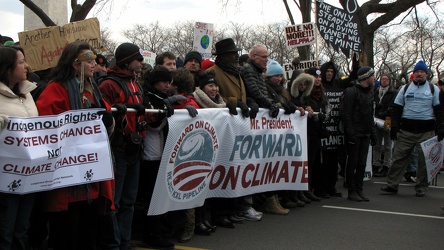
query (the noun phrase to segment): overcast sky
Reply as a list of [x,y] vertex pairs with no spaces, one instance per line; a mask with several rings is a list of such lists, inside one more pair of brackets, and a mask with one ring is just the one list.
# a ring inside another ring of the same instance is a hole
[[[215,24],[219,28],[223,23],[234,22],[250,24],[257,24],[278,22],[288,20],[288,18],[282,1],[270,0],[248,1],[230,0],[230,8],[226,9],[222,9],[222,5],[220,0],[207,0],[203,1],[189,0],[114,0],[113,12],[110,14],[103,11],[97,15],[102,27],[106,27],[112,30],[113,38],[124,43],[124,39],[121,35],[123,30],[132,28],[134,24],[147,24],[159,21],[161,25],[169,25],[183,21],[195,21]],[[15,40],[19,40],[17,33],[23,31],[24,24],[23,17],[23,4],[17,0],[0,0],[0,14],[1,18],[0,27],[0,34],[11,37]],[[295,13],[298,13],[296,5],[289,0],[291,7]],[[95,12],[93,8],[88,17],[93,17]],[[236,2],[243,2],[239,4]]]

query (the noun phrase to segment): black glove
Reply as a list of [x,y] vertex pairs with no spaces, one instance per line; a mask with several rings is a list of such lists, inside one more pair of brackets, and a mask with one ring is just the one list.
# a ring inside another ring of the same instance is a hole
[[164,100],[165,103],[169,103],[170,105],[171,106],[175,104],[177,104],[178,101],[187,101],[187,98],[185,96],[181,95],[174,95],[172,96],[171,96],[165,99]]
[[276,118],[278,115],[280,110],[277,104],[274,104],[270,107],[269,114],[272,118]]
[[375,134],[373,133],[371,133],[370,138],[370,142],[371,146],[375,146],[377,143],[377,139]]
[[240,100],[238,100],[238,106],[241,110],[242,115],[245,117],[249,117],[250,113],[248,106]]
[[437,140],[439,141],[443,140],[444,136],[444,131],[442,130],[440,131],[438,131],[437,134]]
[[229,109],[229,113],[232,115],[238,115],[238,113],[236,109],[237,107],[235,103],[229,102],[227,104],[227,108]]
[[348,136],[347,139],[347,143],[351,145],[355,145],[356,143],[356,137],[354,136]]
[[121,115],[125,115],[127,111],[127,107],[123,104],[119,103],[117,103],[112,107],[116,108],[117,112],[117,114]]
[[250,106],[250,117],[251,119],[255,119],[259,110],[259,105],[258,107],[257,103],[253,102],[251,102],[249,108]]
[[399,132],[399,128],[397,127],[391,127],[390,134],[390,138],[393,140],[397,140],[397,133]]
[[103,111],[99,111],[96,113],[102,116],[102,121],[105,126],[105,127],[109,127],[113,125],[114,119],[112,113],[104,110]]
[[187,110],[190,116],[194,118],[198,113],[197,109],[194,107],[190,105],[187,105],[183,108]]
[[319,121],[321,121],[325,120],[326,116],[324,113],[320,112],[319,111],[318,116]]
[[145,107],[141,104],[132,103],[128,103],[124,105],[128,108],[132,108],[136,110],[136,115],[139,116],[140,116],[145,114]]
[[165,106],[166,110],[166,116],[169,117],[173,115],[174,113],[174,109],[170,102],[166,99],[164,99]]

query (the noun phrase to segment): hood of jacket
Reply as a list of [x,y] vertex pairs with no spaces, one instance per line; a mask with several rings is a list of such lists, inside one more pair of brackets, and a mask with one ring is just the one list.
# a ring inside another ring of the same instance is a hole
[[121,68],[116,65],[115,64],[112,68],[108,69],[108,74],[112,74],[121,78],[126,79],[135,79],[135,75],[134,72],[129,71]]
[[[336,67],[334,63],[335,62],[330,61],[323,64],[320,69],[321,71],[322,83],[326,83],[328,84],[332,82],[336,79],[337,71]],[[326,78],[326,72],[328,68],[333,68],[334,71],[332,80],[331,81],[327,81]]]
[[291,88],[291,95],[294,97],[299,97],[300,94],[299,91],[298,87],[301,83],[305,82],[306,83],[306,87],[305,91],[301,94],[304,96],[309,96],[313,88],[314,82],[314,77],[310,75],[305,73],[301,73],[293,82]]

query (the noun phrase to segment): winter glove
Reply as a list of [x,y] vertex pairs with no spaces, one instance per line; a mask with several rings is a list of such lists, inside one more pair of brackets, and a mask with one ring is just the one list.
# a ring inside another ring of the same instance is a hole
[[238,100],[238,106],[241,110],[242,115],[245,117],[249,117],[250,113],[248,106],[240,100]]
[[318,116],[319,121],[321,121],[325,120],[326,116],[324,113],[320,112],[319,111]]
[[443,138],[444,140],[444,132],[440,132],[436,135],[438,135],[438,141],[442,141]]
[[279,108],[277,104],[274,104],[270,107],[269,114],[272,118],[276,118],[279,114],[280,109]]
[[237,107],[235,103],[229,102],[227,104],[227,108],[229,109],[229,113],[232,115],[238,115],[238,113],[236,109]]
[[375,134],[373,132],[370,136],[370,142],[371,146],[375,146],[377,143],[377,139]]
[[390,133],[390,138],[393,140],[397,140],[397,133],[399,132],[399,128],[397,127],[392,127]]
[[165,103],[169,103],[170,105],[171,106],[178,103],[180,101],[187,101],[187,98],[185,96],[181,95],[175,95],[171,96],[165,99],[164,100]]
[[4,129],[7,125],[9,121],[8,117],[4,115],[0,115],[0,130]]
[[166,99],[164,99],[165,106],[166,112],[166,116],[169,117],[173,115],[174,113],[174,109],[170,102]]
[[385,130],[389,130],[391,127],[391,117],[387,116],[385,119],[383,127]]
[[125,115],[127,111],[127,107],[123,104],[119,103],[117,103],[112,107],[116,108],[118,114],[121,115]]
[[250,108],[250,117],[251,119],[255,119],[259,110],[259,107],[257,103],[253,102],[251,102],[249,106]]
[[193,118],[195,118],[198,113],[197,109],[194,107],[190,105],[187,105],[183,108],[186,109],[188,111],[189,115]]
[[141,104],[131,103],[127,103],[124,105],[128,108],[132,108],[136,110],[136,115],[139,116],[144,115],[145,113],[145,107]]
[[296,111],[296,107],[292,102],[288,102],[286,103],[282,103],[282,105],[284,109],[284,114],[288,115],[294,113]]
[[114,123],[114,119],[112,113],[104,110],[102,111],[98,111],[97,114],[101,115],[101,117],[102,121],[105,126],[105,127],[109,127],[113,125]]
[[355,145],[356,143],[356,137],[354,136],[348,136],[347,139],[347,143],[351,145]]

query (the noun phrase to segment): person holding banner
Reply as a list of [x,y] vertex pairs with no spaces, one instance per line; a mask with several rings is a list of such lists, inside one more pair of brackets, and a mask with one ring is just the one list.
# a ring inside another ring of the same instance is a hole
[[[120,249],[127,249],[131,248],[132,223],[134,214],[134,206],[136,202],[139,181],[140,159],[142,152],[143,139],[145,135],[146,124],[144,120],[145,108],[143,105],[143,89],[137,81],[138,74],[142,72],[143,60],[143,56],[140,49],[137,45],[130,43],[122,43],[116,48],[115,55],[115,65],[108,70],[108,75],[114,78],[107,78],[100,84],[99,88],[106,102],[117,108],[118,112],[113,115],[116,117],[116,128],[111,141],[111,147],[115,160],[115,179],[116,187],[114,200],[117,210],[117,223],[113,223],[113,229],[116,233],[114,239],[113,245],[117,243]],[[136,112],[130,112],[126,113],[126,107],[135,109]]]
[[[53,249],[95,249],[96,245],[99,211],[103,214],[114,209],[113,184],[112,180],[56,189],[46,192],[44,196],[44,210],[49,212],[50,240],[53,244]],[[50,81],[39,97],[36,103],[40,115],[54,115],[70,110],[98,107],[110,109],[109,105],[105,103],[98,88],[92,79],[96,63],[95,56],[91,46],[85,42],[73,42],[65,47],[59,60],[51,72]],[[106,111],[101,111],[104,124],[111,134],[114,125],[114,120],[111,113]]]
[[168,122],[167,117],[171,116],[174,112],[172,104],[180,100],[187,100],[182,96],[169,96],[172,79],[171,71],[162,65],[154,67],[152,71],[145,76],[144,83],[144,97],[143,99],[145,108],[152,109],[166,109],[167,113],[146,114],[147,126],[147,130],[142,156],[143,161],[141,166],[139,179],[140,183],[138,192],[144,203],[143,228],[143,242],[150,247],[159,248],[174,248],[174,243],[167,239],[162,232],[162,222],[165,215],[146,215],[150,205],[154,190],[157,176],[159,171],[163,151],[168,131]]
[[439,100],[439,88],[431,84],[427,81],[428,68],[422,60],[415,65],[413,72],[414,76],[413,82],[403,87],[399,90],[392,107],[391,125],[391,130],[390,135],[392,140],[396,140],[392,161],[392,165],[388,172],[387,179],[387,185],[380,189],[385,193],[394,194],[398,194],[398,186],[401,181],[409,160],[411,153],[415,147],[418,151],[418,163],[417,176],[415,190],[417,197],[424,197],[428,187],[428,178],[424,152],[419,144],[437,135],[438,142],[442,140],[444,136],[444,110],[442,105]]
[[[13,46],[0,46],[0,131],[6,127],[8,123],[8,116],[25,117],[38,116],[38,112],[35,104],[30,92],[37,86],[27,80],[27,75],[31,70],[26,62],[24,52],[21,47]],[[0,249],[14,249],[25,250],[27,245],[27,234],[31,213],[35,198],[35,193],[20,195],[14,194],[0,193]]]

